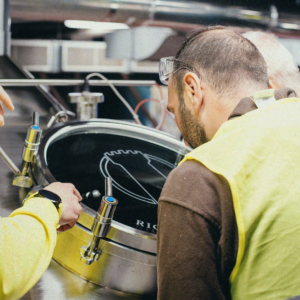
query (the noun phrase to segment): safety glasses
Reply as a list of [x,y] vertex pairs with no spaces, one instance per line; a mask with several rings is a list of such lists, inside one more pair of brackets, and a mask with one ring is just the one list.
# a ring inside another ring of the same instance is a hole
[[[182,69],[187,69],[192,70],[192,68],[190,66],[183,62],[179,60],[174,57],[164,57],[166,58],[161,58],[159,64],[159,77],[162,84],[167,85],[168,85],[168,81],[169,77],[177,72]],[[177,63],[178,67],[175,71],[174,69],[174,65],[175,61]]]

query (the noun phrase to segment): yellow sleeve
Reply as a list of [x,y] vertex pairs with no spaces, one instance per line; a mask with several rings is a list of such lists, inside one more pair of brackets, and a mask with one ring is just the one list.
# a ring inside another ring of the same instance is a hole
[[0,300],[18,299],[34,286],[48,267],[52,257],[57,237],[56,229],[59,219],[59,215],[54,205],[48,200],[41,198],[33,198],[26,201],[23,207],[16,210],[7,218],[0,218]]

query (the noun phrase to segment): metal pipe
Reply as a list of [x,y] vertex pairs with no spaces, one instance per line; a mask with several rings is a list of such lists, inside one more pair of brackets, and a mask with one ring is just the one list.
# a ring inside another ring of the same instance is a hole
[[113,196],[112,187],[112,178],[110,177],[106,177],[105,180],[105,195],[108,196]]
[[[217,20],[218,24],[250,26],[254,26],[268,28],[272,22],[272,18],[268,9],[262,11],[259,5],[246,6],[241,6],[238,4],[228,5],[225,1],[219,5],[212,4],[207,1],[201,0],[188,1],[152,0],[143,1],[121,0],[93,0],[89,1],[83,0],[28,0],[24,1],[16,0],[9,0],[11,18],[17,18],[25,20],[35,20],[64,21],[68,19],[73,20],[80,20],[99,21],[110,20],[110,22],[121,22],[129,24],[132,26],[147,25],[155,25],[156,22],[163,22],[171,26],[175,24],[211,24],[213,20]],[[279,18],[280,19],[276,27],[282,28],[281,20],[285,20],[289,23],[299,24],[298,15],[285,11],[280,11]],[[278,0],[273,3],[275,5],[280,2]]]
[[10,29],[9,10],[9,1],[7,0],[0,0],[0,55],[4,55],[5,54],[10,55]]
[[23,161],[22,170],[20,174],[21,176],[28,177],[29,167],[29,162],[25,161]]
[[33,115],[33,125],[38,126],[39,126],[39,113],[38,112],[34,112]]
[[[18,86],[16,87],[24,86],[38,86],[42,85],[55,86],[79,86],[83,85],[85,81],[83,80],[69,79],[65,80],[57,79],[59,80],[51,79],[0,79],[0,86]],[[115,86],[150,86],[155,85],[156,81],[152,80],[108,80]],[[108,86],[108,81],[106,80],[89,80],[89,86]]]
[[5,47],[4,51],[6,55],[10,56],[11,54],[11,33],[10,28],[11,22],[10,18],[9,5],[9,0],[4,0],[4,25],[5,43]]
[[17,167],[5,152],[0,145],[0,154],[3,158],[4,160],[15,175],[20,172],[19,168]]

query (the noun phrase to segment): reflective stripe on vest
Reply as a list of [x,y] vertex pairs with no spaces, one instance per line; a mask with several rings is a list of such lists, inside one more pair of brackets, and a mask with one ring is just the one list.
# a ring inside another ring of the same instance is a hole
[[213,172],[226,178],[230,186],[238,228],[239,244],[236,263],[230,277],[232,300],[282,300],[300,294],[300,98],[287,98],[279,101],[274,105],[265,109],[260,109],[250,112],[239,118],[230,120],[223,124],[212,140],[189,153],[182,162],[186,160],[196,160],[204,165]]

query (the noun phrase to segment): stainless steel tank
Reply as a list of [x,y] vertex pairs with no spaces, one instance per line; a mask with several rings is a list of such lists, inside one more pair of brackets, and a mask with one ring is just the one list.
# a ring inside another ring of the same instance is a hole
[[104,177],[112,177],[113,195],[119,202],[113,219],[111,229],[106,238],[100,240],[99,247],[102,253],[99,260],[87,266],[81,258],[80,248],[89,244],[93,237],[91,229],[101,197],[86,197],[82,205],[83,210],[75,227],[67,232],[58,234],[58,239],[53,258],[64,267],[91,282],[124,293],[139,295],[156,294],[156,243],[158,198],[166,178],[170,172],[190,149],[181,142],[167,134],[145,127],[125,122],[95,119],[88,121],[75,121],[55,126],[44,132],[39,151],[36,157],[36,162],[32,166],[32,174],[36,184],[47,184],[55,181],[72,182],[82,195],[90,195],[96,190],[104,196]]

